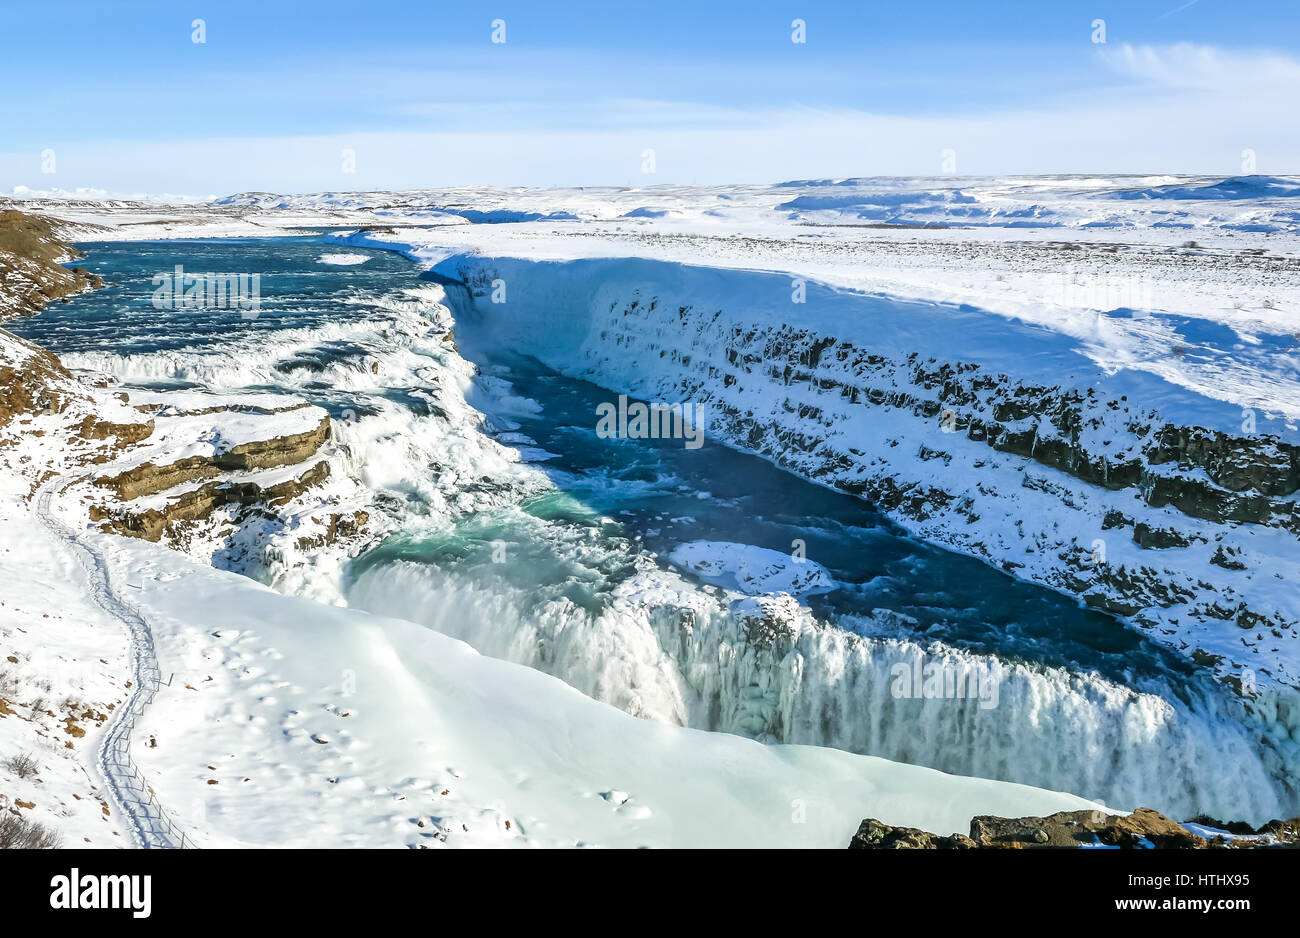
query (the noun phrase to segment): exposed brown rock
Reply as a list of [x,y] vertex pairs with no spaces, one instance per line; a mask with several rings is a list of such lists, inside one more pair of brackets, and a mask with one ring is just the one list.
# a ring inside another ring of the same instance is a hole
[[120,500],[127,501],[164,491],[187,482],[211,478],[230,471],[272,468],[302,463],[314,456],[328,438],[330,423],[326,415],[315,429],[303,433],[244,443],[210,457],[193,456],[160,466],[146,462],[118,475],[95,480],[96,485],[110,489]]
[[264,505],[270,507],[281,505],[302,494],[306,489],[323,483],[329,476],[329,464],[322,460],[300,476],[274,485],[263,487],[253,482],[213,481],[181,494],[164,507],[134,513],[128,507],[115,509],[92,506],[90,514],[91,521],[103,521],[105,530],[154,542],[160,541],[164,533],[180,522],[205,520],[220,508],[231,505]]
[[87,415],[75,429],[76,435],[85,440],[104,440],[112,437],[116,439],[119,448],[143,441],[152,435],[155,425],[153,420],[143,423],[121,424],[103,421],[92,415]]
[[1152,809],[1140,808],[1132,814],[1125,816],[1108,815],[1095,811],[1062,812],[1046,817],[1029,817],[1012,819],[984,816],[973,818],[971,824],[971,838],[978,846],[1019,848],[1036,846],[1073,847],[1096,844],[1129,848],[1152,846],[1162,848],[1204,848],[1208,842]]
[[67,268],[59,264],[62,259],[80,257],[81,253],[62,239],[51,220],[14,210],[0,211],[0,320],[39,312],[52,300],[102,287],[103,280],[79,267]]
[[319,523],[326,524],[326,532],[312,537],[300,537],[297,541],[297,545],[300,550],[311,550],[334,544],[341,539],[354,537],[360,533],[369,520],[369,513],[363,510],[359,510],[350,515],[331,513],[326,521],[314,518]]
[[74,394],[74,380],[54,355],[11,334],[0,330],[5,344],[12,343],[27,353],[26,358],[15,367],[0,363],[0,429],[16,418],[49,412],[56,413],[63,410]]
[[864,820],[848,845],[852,849],[1010,849],[1103,847],[1127,849],[1189,849],[1300,846],[1300,818],[1272,821],[1257,829],[1241,823],[1222,822],[1207,818],[1195,818],[1195,823],[1225,831],[1247,839],[1215,838],[1212,842],[1152,809],[1140,808],[1128,815],[1110,815],[1100,811],[1061,812],[1045,817],[1004,818],[993,816],[972,817],[969,838],[960,834],[942,836],[913,828],[891,826],[873,818]]
[[968,849],[977,846],[970,838],[958,833],[944,837],[914,828],[902,827],[893,827],[875,819],[865,819],[849,844],[849,849]]
[[1300,845],[1300,816],[1285,820],[1272,820],[1255,831],[1260,834],[1268,834],[1287,844]]

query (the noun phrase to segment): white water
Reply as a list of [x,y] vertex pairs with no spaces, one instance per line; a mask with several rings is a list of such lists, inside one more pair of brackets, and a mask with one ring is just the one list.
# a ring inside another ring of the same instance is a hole
[[[588,603],[575,602],[568,589],[539,594],[421,563],[397,561],[370,567],[347,592],[350,603],[375,612],[417,621],[464,640],[485,653],[550,672],[585,693],[645,718],[753,736],[768,741],[828,746],[928,766],[959,774],[1011,780],[1084,795],[1123,809],[1149,804],[1172,814],[1265,818],[1286,814],[1289,796],[1273,778],[1280,764],[1260,755],[1259,745],[1217,695],[1195,692],[1192,707],[1116,685],[1093,674],[1072,674],[1061,668],[1039,668],[893,638],[870,638],[828,625],[791,603],[780,608],[774,635],[715,593],[705,593],[671,573],[644,567]],[[911,670],[916,661],[974,668],[987,698],[897,698],[894,692],[897,664]],[[555,537],[551,543],[588,563],[595,548],[578,537]],[[864,628],[889,624],[858,622]]]

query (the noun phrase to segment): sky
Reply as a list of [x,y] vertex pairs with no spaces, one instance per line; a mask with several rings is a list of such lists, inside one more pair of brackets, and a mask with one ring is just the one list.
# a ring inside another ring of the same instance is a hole
[[1296,0],[1036,0],[1021,2],[857,0],[853,2],[458,2],[244,2],[80,2],[0,0],[0,191],[92,188],[118,194],[222,195],[249,190],[295,192],[455,186],[702,184],[877,175],[1072,173],[1300,174],[1300,2]]

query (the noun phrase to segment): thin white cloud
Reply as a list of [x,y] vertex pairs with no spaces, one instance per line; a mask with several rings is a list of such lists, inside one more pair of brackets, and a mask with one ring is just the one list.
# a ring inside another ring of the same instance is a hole
[[1116,53],[1101,49],[1102,58],[1117,72],[1158,88],[1195,90],[1234,94],[1251,93],[1279,101],[1288,96],[1294,106],[1296,93],[1300,91],[1300,62],[1279,53],[1266,51],[1242,52],[1189,43],[1181,43],[1162,47],[1122,45]]

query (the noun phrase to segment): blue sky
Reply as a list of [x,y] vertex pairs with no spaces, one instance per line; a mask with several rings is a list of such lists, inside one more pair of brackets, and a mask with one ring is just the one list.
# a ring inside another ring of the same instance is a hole
[[[0,190],[96,187],[116,192],[224,193],[255,188],[295,191],[484,184],[552,185],[748,181],[824,176],[939,173],[942,152],[953,151],[957,173],[1106,172],[1240,172],[1243,150],[1255,153],[1260,172],[1300,173],[1300,133],[1295,128],[1300,76],[1300,11],[1295,0],[1112,2],[813,2],[495,3],[223,2],[0,2],[0,79],[7,90],[0,111]],[[791,42],[794,19],[806,22],[806,43]],[[505,43],[492,43],[493,19],[505,20]],[[206,42],[193,43],[193,19],[203,18]],[[1105,43],[1094,42],[1096,19],[1105,20]],[[645,173],[645,150],[654,150],[654,174]]]

